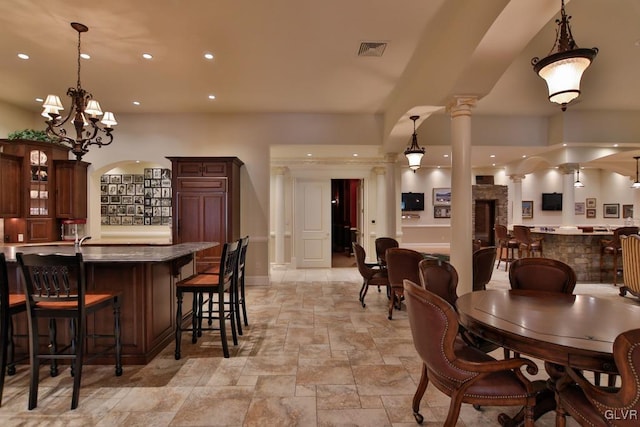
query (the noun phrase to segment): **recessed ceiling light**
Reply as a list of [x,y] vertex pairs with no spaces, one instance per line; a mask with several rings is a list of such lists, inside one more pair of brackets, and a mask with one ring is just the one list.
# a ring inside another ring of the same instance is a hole
[[450,156],[448,154],[444,154],[443,157],[447,158]]
[[87,60],[91,58],[89,54],[83,53],[82,54],[81,52],[80,57],[83,59]]
[[17,55],[20,59],[27,60],[30,58],[29,55],[22,53],[18,53],[18,55]]
[[358,157],[358,153],[354,153],[353,156],[354,157]]
[[437,169],[440,169],[442,167],[439,165],[438,164]]
[[620,145],[616,143],[617,144],[612,145],[615,147],[618,147]]
[[494,158],[497,156],[495,154],[491,154],[490,157],[490,158]]
[[216,99],[216,96],[212,94],[210,94],[209,96],[208,94],[208,99],[212,100]]
[[35,97],[35,101],[41,103],[44,101],[42,98],[37,97],[36,99]]
[[210,60],[214,59],[214,55],[211,53],[205,53],[204,56],[205,59]]
[[136,160],[135,163],[139,164],[140,162],[140,160]]
[[494,167],[497,165],[494,163],[492,163],[492,166]]
[[527,156],[526,155],[522,155],[522,158],[526,158]]
[[138,101],[133,101],[133,103],[132,101],[133,105],[139,106],[140,104],[140,102]]
[[143,58],[148,60],[153,59],[153,56],[151,54],[147,53],[143,53],[142,56]]
[[563,147],[566,147],[568,145],[565,143],[563,143]]
[[310,157],[312,156],[312,153],[307,153],[307,156]]

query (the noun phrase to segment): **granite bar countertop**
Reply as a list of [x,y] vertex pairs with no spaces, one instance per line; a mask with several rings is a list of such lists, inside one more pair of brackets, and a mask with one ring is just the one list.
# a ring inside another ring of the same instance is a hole
[[[132,246],[124,245],[118,245],[96,246],[84,245],[78,249],[83,255],[84,261],[90,263],[103,263],[114,262],[129,263],[152,262],[163,262],[172,260],[206,249],[220,245],[216,242],[195,242],[164,246],[152,245],[147,246],[137,245]],[[4,246],[0,247],[8,262],[16,262],[16,252],[31,254],[35,253],[42,254],[72,254],[76,251],[73,244],[63,244],[61,245],[48,245]]]

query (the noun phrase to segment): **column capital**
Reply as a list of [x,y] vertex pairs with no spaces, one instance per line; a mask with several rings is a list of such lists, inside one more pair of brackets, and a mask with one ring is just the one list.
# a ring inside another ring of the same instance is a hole
[[512,182],[519,183],[526,178],[526,175],[509,175],[509,177]]
[[473,96],[454,96],[452,100],[448,103],[446,108],[452,117],[467,115],[471,115],[471,108],[475,107],[477,103],[477,97]]
[[385,175],[386,171],[386,168],[381,166],[375,166],[377,167],[373,167],[372,170],[376,175]]
[[395,163],[397,159],[398,155],[398,153],[385,153],[384,156],[384,161],[387,163]]
[[563,174],[574,174],[576,170],[580,169],[579,168],[579,164],[575,163],[566,163],[564,164],[558,165],[558,167],[559,171]]
[[288,171],[289,170],[288,167],[284,166],[274,166],[276,167],[272,167],[271,170],[274,175],[285,175]]

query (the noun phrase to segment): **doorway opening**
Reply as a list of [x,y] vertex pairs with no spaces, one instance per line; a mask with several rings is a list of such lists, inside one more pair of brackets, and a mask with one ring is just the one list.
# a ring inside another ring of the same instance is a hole
[[358,242],[361,233],[362,193],[362,180],[358,179],[331,179],[331,249],[332,259],[331,268],[351,267],[355,267],[355,258],[353,257],[352,242]]
[[475,203],[474,241],[480,241],[480,245],[483,247],[495,245],[495,241],[494,230],[496,218],[496,200],[476,200]]

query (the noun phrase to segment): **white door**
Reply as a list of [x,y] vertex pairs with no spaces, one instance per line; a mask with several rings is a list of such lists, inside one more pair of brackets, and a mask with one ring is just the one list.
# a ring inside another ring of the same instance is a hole
[[295,204],[295,244],[296,264],[297,268],[331,268],[331,236],[330,232],[331,222],[331,189],[330,180],[296,179]]

